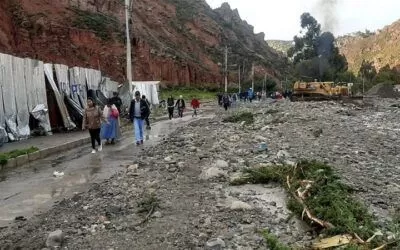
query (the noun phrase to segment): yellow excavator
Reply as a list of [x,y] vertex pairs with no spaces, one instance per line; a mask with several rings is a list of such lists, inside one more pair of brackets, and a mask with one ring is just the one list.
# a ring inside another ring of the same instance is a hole
[[334,82],[320,82],[314,81],[316,82],[296,82],[293,88],[292,101],[324,100],[332,100],[352,97],[350,88],[351,84],[338,84],[335,86]]

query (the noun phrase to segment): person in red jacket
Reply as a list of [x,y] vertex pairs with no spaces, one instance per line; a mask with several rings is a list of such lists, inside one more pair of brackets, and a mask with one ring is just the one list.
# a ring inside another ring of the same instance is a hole
[[197,118],[197,109],[199,109],[200,105],[200,104],[199,100],[194,97],[191,102],[191,106],[192,106],[194,112],[192,116],[192,117],[196,116]]

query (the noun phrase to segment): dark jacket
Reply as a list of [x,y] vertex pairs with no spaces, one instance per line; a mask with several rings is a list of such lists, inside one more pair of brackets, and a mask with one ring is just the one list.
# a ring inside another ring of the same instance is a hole
[[[141,117],[139,118],[143,119],[147,118],[149,116],[150,112],[149,106],[147,104],[145,100],[141,99],[140,102]],[[135,114],[135,108],[136,102],[137,101],[133,100],[131,102],[129,114],[130,120],[133,121],[135,117],[134,112]]]
[[122,102],[121,98],[117,97],[112,97],[110,100],[112,105],[113,103],[117,108],[120,113],[121,113],[121,110]]
[[185,107],[185,101],[182,99],[178,99],[175,106],[182,109],[185,109],[186,105]]

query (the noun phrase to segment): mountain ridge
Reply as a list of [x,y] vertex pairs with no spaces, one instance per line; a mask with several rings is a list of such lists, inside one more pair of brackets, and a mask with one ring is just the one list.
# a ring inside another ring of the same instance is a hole
[[[229,64],[244,65],[245,70],[244,74],[248,79],[252,62],[256,63],[256,74],[268,74],[272,78],[278,80],[282,70],[287,66],[284,58],[265,43],[263,33],[254,34],[254,28],[245,21],[241,19],[238,10],[232,10],[227,3],[213,11],[204,0],[134,0],[133,25],[131,35],[133,47],[134,80],[160,80],[171,85],[200,85],[221,83],[223,72],[222,68],[224,47],[228,45],[230,49]],[[108,75],[121,82],[125,81],[126,62],[125,47],[125,25],[124,6],[120,0],[62,0],[55,2],[43,0],[5,0],[0,3],[0,52],[7,53],[22,57],[29,57],[55,63],[100,69]],[[230,74],[230,80],[235,79],[234,74]]]

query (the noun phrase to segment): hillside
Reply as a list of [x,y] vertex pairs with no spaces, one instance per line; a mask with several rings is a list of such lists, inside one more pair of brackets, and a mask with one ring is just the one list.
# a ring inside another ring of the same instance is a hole
[[268,45],[277,51],[281,52],[285,55],[286,55],[289,48],[293,46],[293,41],[277,40],[267,40]]
[[[279,77],[281,69],[286,67],[284,61],[280,55],[268,46],[264,39],[264,34],[254,34],[254,28],[241,19],[237,10],[232,10],[228,4],[224,4],[216,10],[212,10],[204,0],[134,0],[132,41],[134,48],[134,80],[160,80],[174,85],[216,83],[221,82],[221,67],[219,63],[223,62],[223,48],[227,43],[230,48],[229,64],[241,63],[246,65],[246,75],[250,75],[250,65],[254,60],[258,74],[267,73],[273,77]],[[1,0],[0,5],[0,52],[38,59],[48,62],[61,63],[73,66],[99,68],[108,75],[121,82],[125,80],[126,57],[125,52],[125,24],[123,0],[60,0],[56,1],[38,0]]]
[[400,20],[388,26],[387,26],[375,34],[368,36],[354,35],[342,37],[338,39],[338,45],[342,54],[346,56],[349,65],[349,69],[355,73],[358,73],[363,60],[375,62],[373,63],[378,70],[388,64],[392,67],[390,68],[400,66]]

